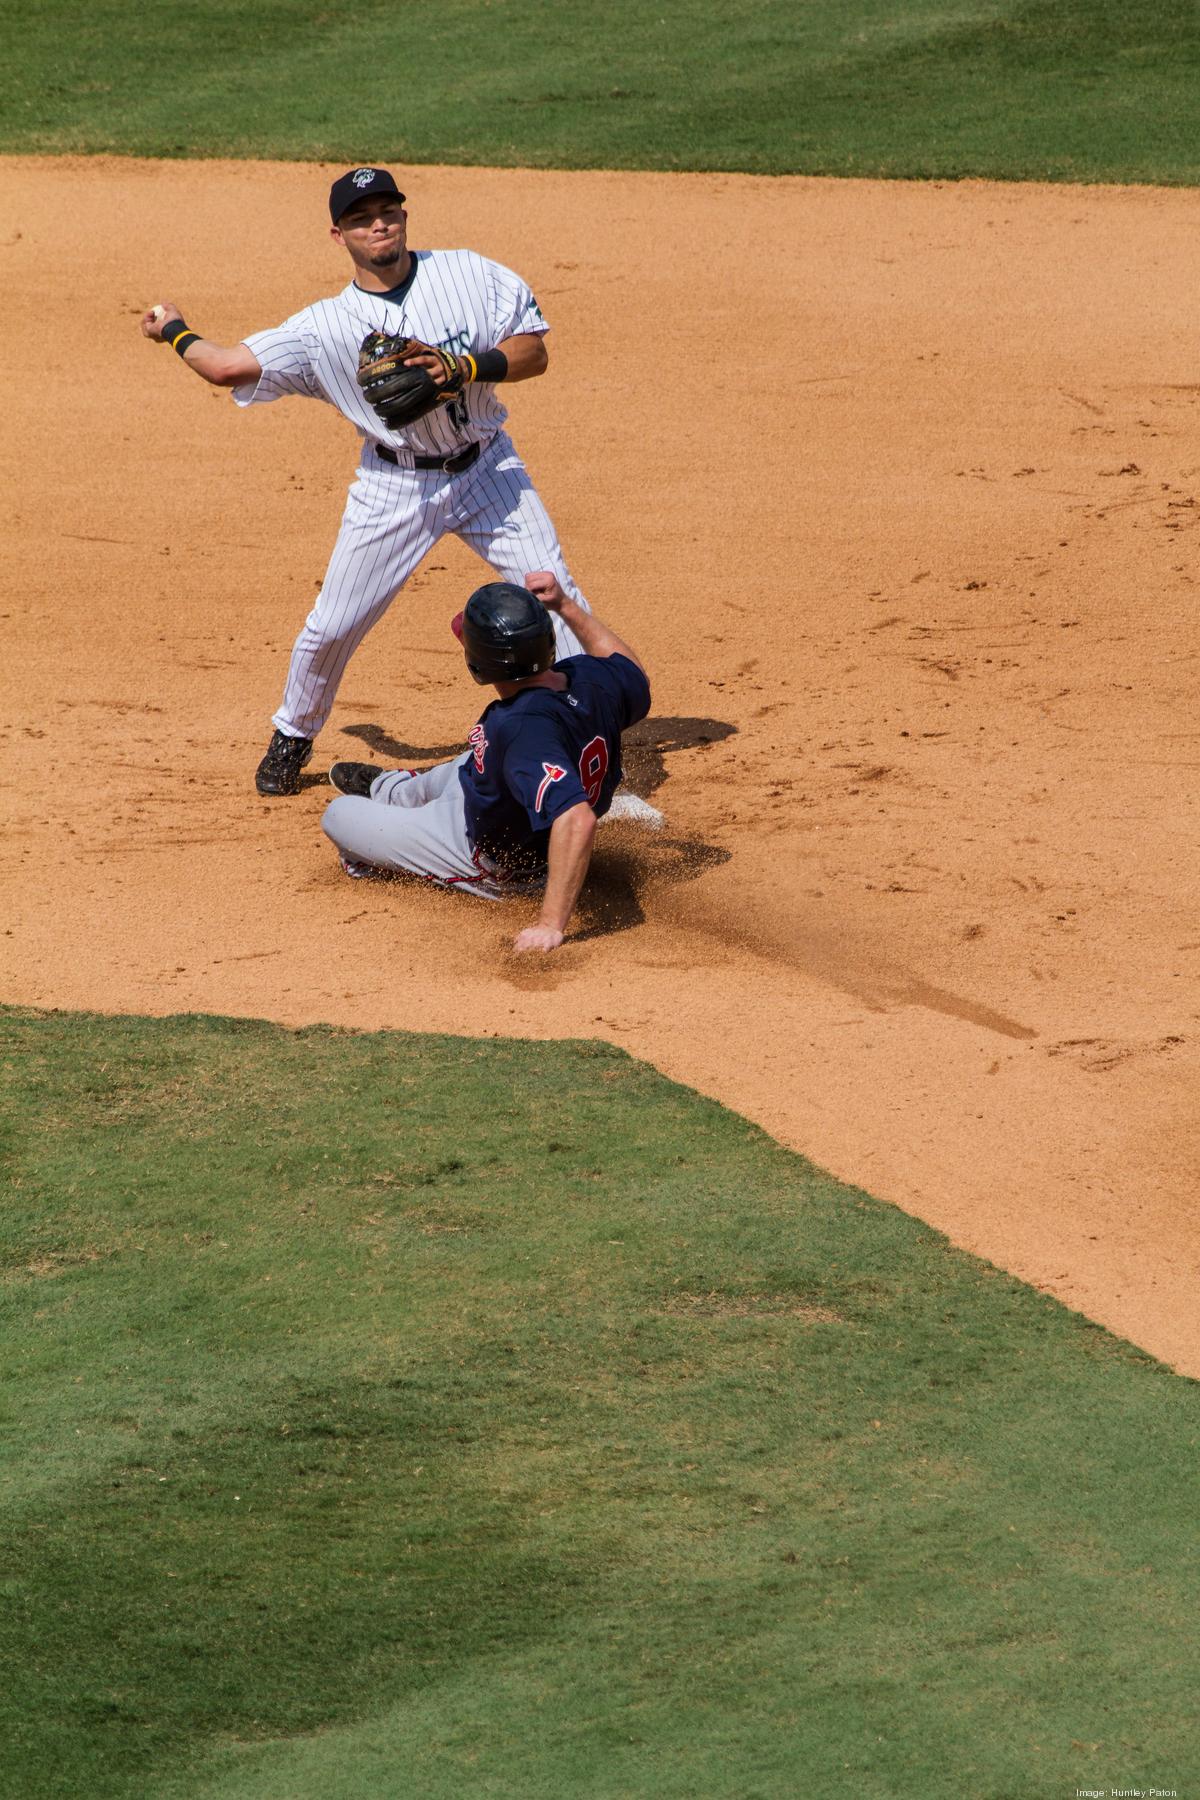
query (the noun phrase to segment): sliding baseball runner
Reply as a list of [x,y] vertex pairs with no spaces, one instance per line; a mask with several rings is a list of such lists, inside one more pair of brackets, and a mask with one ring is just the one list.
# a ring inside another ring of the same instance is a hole
[[[525,587],[496,582],[477,589],[453,624],[475,681],[493,685],[497,694],[471,730],[465,754],[420,773],[357,763],[334,763],[329,778],[341,796],[329,805],[321,822],[349,875],[407,875],[490,899],[542,889],[540,919],[514,939],[517,952],[553,950],[560,945],[589,867],[597,820],[608,813],[622,777],[621,734],[649,711],[650,691],[645,672],[631,647],[566,594],[551,571],[530,573]],[[556,658],[556,627],[568,626],[583,645],[583,654]]]

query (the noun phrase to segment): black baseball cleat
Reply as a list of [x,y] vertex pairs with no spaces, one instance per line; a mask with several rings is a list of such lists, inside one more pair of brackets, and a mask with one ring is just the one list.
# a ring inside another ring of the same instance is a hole
[[329,781],[340,793],[358,797],[369,797],[373,781],[385,771],[378,766],[346,761],[336,763],[329,769]]
[[314,742],[308,738],[289,736],[276,730],[256,773],[256,789],[262,795],[277,796],[294,795],[299,791],[301,772],[312,756]]

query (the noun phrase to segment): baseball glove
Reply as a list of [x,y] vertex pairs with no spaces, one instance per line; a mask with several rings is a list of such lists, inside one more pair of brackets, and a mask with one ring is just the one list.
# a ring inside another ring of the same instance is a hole
[[[360,345],[356,379],[370,405],[389,429],[403,428],[456,397],[475,376],[475,361],[468,353],[458,354],[416,339],[371,332]],[[436,357],[438,365],[436,373],[420,365],[407,366],[406,359],[423,355]]]

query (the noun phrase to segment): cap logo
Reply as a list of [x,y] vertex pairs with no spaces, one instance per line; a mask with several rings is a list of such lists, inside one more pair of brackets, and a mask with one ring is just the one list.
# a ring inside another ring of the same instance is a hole
[[355,186],[360,189],[366,188],[374,181],[377,172],[372,168],[361,168],[354,172],[352,179]]

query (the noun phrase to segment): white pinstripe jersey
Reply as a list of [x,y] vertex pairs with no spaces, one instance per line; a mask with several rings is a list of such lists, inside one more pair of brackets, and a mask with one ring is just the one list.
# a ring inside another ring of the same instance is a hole
[[364,398],[355,380],[360,342],[371,330],[406,335],[455,351],[483,352],[511,335],[544,334],[549,328],[528,285],[514,272],[470,250],[415,251],[407,282],[387,295],[366,292],[353,283],[337,295],[308,306],[276,327],[243,338],[263,369],[258,383],[233,389],[233,398],[241,407],[294,395],[321,399],[335,406],[364,438],[423,454],[449,454],[472,440],[487,442],[508,418],[492,384],[471,383],[458,398],[405,428],[389,431]]

